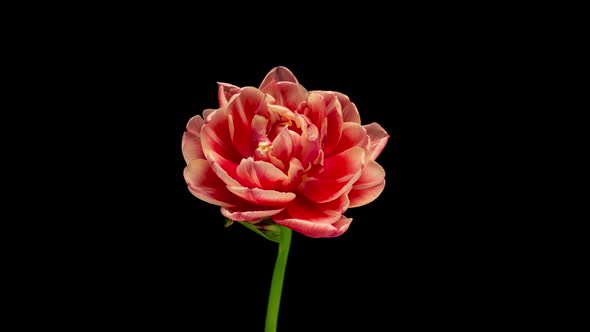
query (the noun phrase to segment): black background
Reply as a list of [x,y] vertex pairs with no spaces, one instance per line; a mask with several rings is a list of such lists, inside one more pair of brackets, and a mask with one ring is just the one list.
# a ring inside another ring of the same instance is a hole
[[380,36],[379,42],[365,36],[333,38],[315,37],[313,43],[277,40],[249,35],[249,31],[203,40],[201,33],[179,38],[172,34],[121,35],[107,42],[82,46],[71,75],[73,104],[79,109],[74,127],[76,137],[84,137],[82,150],[70,139],[63,139],[76,146],[72,163],[59,171],[77,179],[66,197],[59,197],[68,220],[44,226],[52,235],[47,252],[36,254],[46,281],[37,286],[49,307],[54,298],[66,303],[46,319],[81,327],[112,326],[155,328],[161,330],[262,331],[277,246],[237,224],[226,229],[218,207],[203,203],[189,193],[182,175],[184,165],[180,145],[186,122],[204,109],[217,107],[217,80],[241,86],[257,86],[272,67],[280,65],[288,67],[308,90],[333,90],[345,93],[357,104],[363,124],[379,122],[392,137],[377,161],[387,170],[385,190],[374,203],[345,212],[354,219],[348,232],[335,239],[313,239],[294,233],[287,269],[279,322],[280,331],[321,331],[386,329],[409,325],[418,328],[430,326],[465,327],[500,324],[513,315],[521,300],[521,292],[507,296],[506,288],[520,282],[517,272],[525,257],[508,257],[512,236],[489,202],[487,189],[495,174],[479,168],[494,162],[489,153],[481,154],[489,139],[479,140],[493,123],[501,86],[503,56],[474,41],[478,35],[457,38],[431,30],[423,33],[406,27],[401,33]]

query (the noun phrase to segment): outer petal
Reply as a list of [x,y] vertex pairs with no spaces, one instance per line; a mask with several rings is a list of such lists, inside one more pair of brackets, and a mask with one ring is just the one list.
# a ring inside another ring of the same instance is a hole
[[219,106],[222,107],[228,104],[228,103],[232,96],[239,92],[240,88],[234,85],[226,83],[220,82],[218,82],[218,96]]
[[376,199],[380,195],[384,188],[385,184],[385,171],[378,163],[373,160],[370,160],[362,171],[361,176],[354,184],[348,196],[350,200],[350,207],[358,207],[369,203]]
[[227,188],[228,190],[237,196],[253,204],[264,206],[283,207],[288,203],[295,199],[296,195],[290,192],[281,192],[273,190],[266,190],[258,188],[248,188],[241,186],[232,186],[228,185]]
[[237,168],[237,175],[241,181],[240,181],[244,186],[251,187],[256,187],[264,189],[278,189],[287,179],[287,175],[272,164],[265,161],[255,161],[251,156],[250,158],[246,158],[241,161]]
[[205,122],[201,116],[197,115],[190,119],[187,124],[187,131],[183,135],[182,142],[181,146],[184,159],[187,164],[191,161],[195,159],[205,159],[205,157],[202,149],[200,136],[201,128]]
[[242,156],[247,157],[251,156],[258,145],[258,140],[260,137],[259,132],[253,131],[253,119],[255,124],[260,124],[260,121],[256,121],[255,115],[266,110],[265,95],[258,89],[250,87],[245,87],[227,106],[228,124],[231,141],[236,149]]
[[332,154],[339,153],[356,146],[366,150],[368,150],[369,146],[369,137],[365,129],[359,124],[352,122],[344,122],[342,129],[342,133],[337,146],[329,153]]
[[243,203],[243,201],[227,190],[225,183],[218,178],[211,168],[206,160],[202,159],[195,159],[190,162],[184,170],[184,177],[190,191],[194,195],[198,198],[208,203],[220,206],[227,207],[235,206]]
[[334,200],[326,203],[320,204],[311,201],[301,196],[299,196],[287,206],[283,219],[290,219],[294,218],[319,223],[326,223],[331,224],[339,220],[348,207],[350,202],[346,194],[344,194]]
[[230,207],[226,208],[222,207],[221,212],[224,216],[232,220],[237,221],[252,221],[264,218],[270,217],[282,211],[282,208],[278,209],[266,210],[257,210],[254,206],[249,209],[242,207],[238,207],[232,208]]
[[292,156],[299,156],[301,152],[301,136],[294,131],[290,130],[286,127],[283,127],[272,143],[272,155],[278,158],[284,164],[288,164]]
[[353,188],[359,190],[370,188],[380,184],[384,182],[385,175],[385,171],[382,166],[373,160],[369,160],[363,170],[359,179],[354,183]]
[[208,116],[208,123],[202,127],[201,134],[201,142],[204,154],[209,161],[217,164],[225,170],[231,177],[235,178],[235,170],[239,162],[242,158],[242,155],[235,149],[231,143],[231,138],[229,132],[227,116],[225,109],[220,109]]
[[286,219],[282,219],[279,214],[272,218],[276,223],[292,229],[307,236],[314,238],[323,238],[336,237],[344,233],[348,229],[352,219],[342,216],[339,220],[332,224],[324,224],[316,223],[305,220],[292,218]]
[[337,96],[342,108],[342,116],[344,122],[350,122],[361,123],[360,116],[356,106],[354,103],[350,102],[350,99],[345,95],[339,92],[335,92]]
[[306,101],[307,97],[307,92],[305,88],[299,84],[290,82],[272,82],[261,89],[264,93],[271,95],[275,100],[276,104],[284,106],[293,111],[295,111],[301,103]]
[[288,68],[281,66],[277,66],[270,71],[265,77],[262,82],[260,86],[261,90],[273,81],[277,82],[281,82],[285,81],[288,82],[299,83],[298,82],[295,76]]
[[324,167],[324,171],[315,177],[310,177],[304,178],[300,188],[301,193],[310,200],[319,203],[323,203],[331,201],[348,191],[352,186],[360,177],[365,157],[365,151],[357,146],[338,155],[325,159]]
[[373,123],[363,126],[367,132],[370,139],[370,159],[375,160],[379,155],[384,148],[387,143],[389,138],[389,134],[377,123],[373,122]]
[[385,186],[385,180],[382,183],[376,186],[370,188],[358,190],[353,189],[349,192],[348,197],[350,201],[350,208],[362,206],[371,202],[375,200],[382,192]]

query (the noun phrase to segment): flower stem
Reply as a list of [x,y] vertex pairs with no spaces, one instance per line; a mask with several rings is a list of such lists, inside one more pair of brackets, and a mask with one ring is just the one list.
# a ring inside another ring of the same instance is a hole
[[280,226],[280,232],[278,253],[274,268],[271,284],[266,317],[265,332],[276,332],[278,319],[279,308],[287,260],[289,252],[292,234],[292,230],[286,227]]

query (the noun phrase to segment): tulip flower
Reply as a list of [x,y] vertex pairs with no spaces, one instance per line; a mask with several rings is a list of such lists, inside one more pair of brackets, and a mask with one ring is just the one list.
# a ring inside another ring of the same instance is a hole
[[314,238],[336,237],[347,231],[353,219],[343,216],[347,209],[362,206],[375,200],[383,191],[385,184],[385,171],[376,160],[388,141],[389,134],[377,123],[362,125],[360,115],[355,104],[343,93],[332,91],[307,91],[286,67],[276,67],[269,72],[258,87],[240,87],[226,83],[218,83],[218,108],[205,110],[189,120],[182,141],[182,152],[187,165],[183,173],[189,191],[200,200],[219,206],[228,223],[238,222],[270,240],[278,242],[279,250],[273,275],[267,313],[266,332],[276,331],[280,298],[292,231]]

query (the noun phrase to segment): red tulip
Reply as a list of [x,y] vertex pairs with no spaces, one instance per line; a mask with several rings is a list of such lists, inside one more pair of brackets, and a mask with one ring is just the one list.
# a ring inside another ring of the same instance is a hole
[[201,200],[221,207],[221,213],[228,219],[256,224],[265,219],[311,237],[337,237],[347,230],[352,220],[342,214],[349,208],[362,206],[376,199],[385,187],[385,171],[375,160],[386,145],[389,135],[379,124],[373,123],[362,126],[357,108],[344,93],[329,91],[307,91],[286,67],[276,67],[267,74],[259,88],[241,87],[219,82],[219,108],[207,110],[189,120],[182,141],[182,152],[187,165],[183,173],[190,192]]

